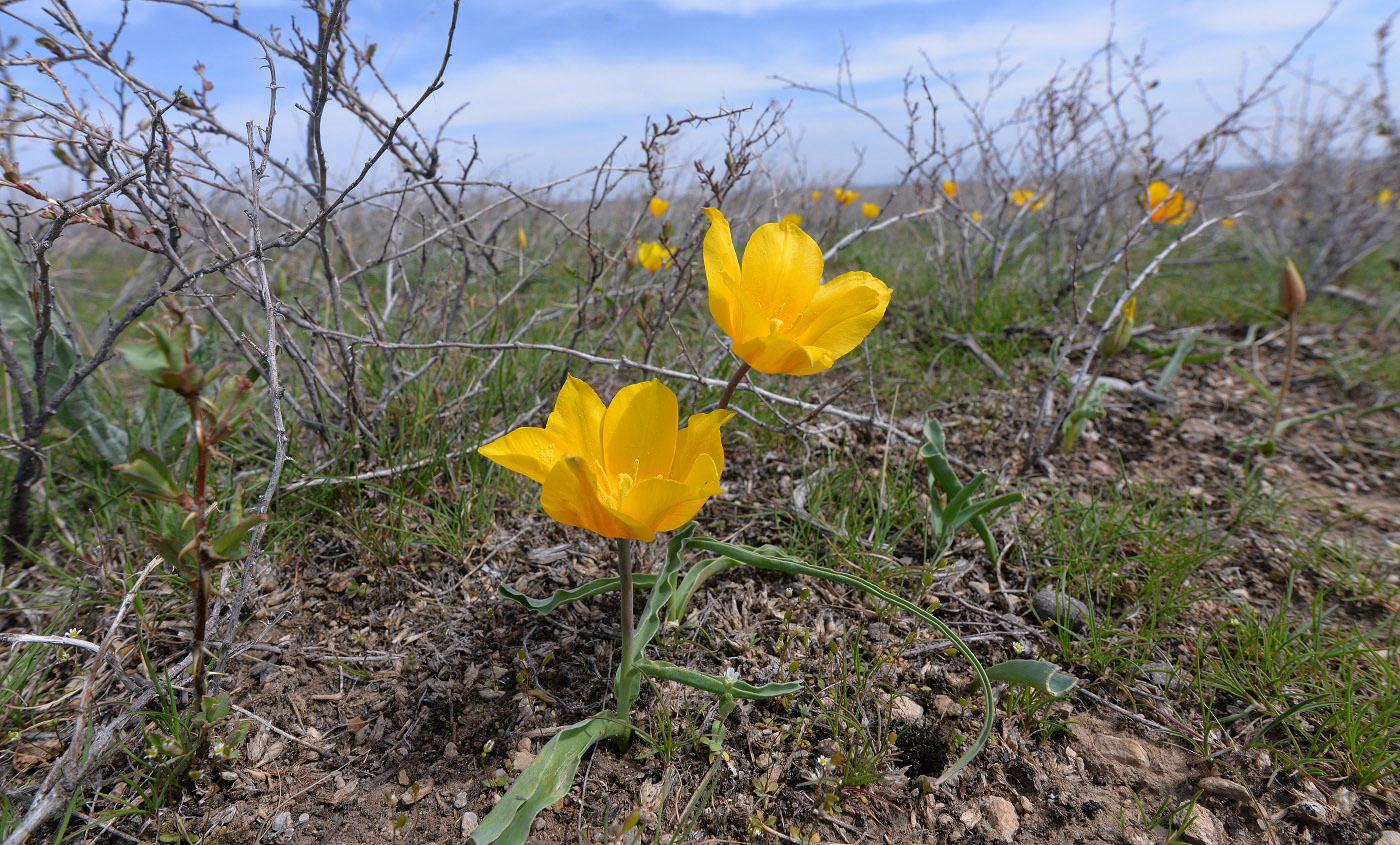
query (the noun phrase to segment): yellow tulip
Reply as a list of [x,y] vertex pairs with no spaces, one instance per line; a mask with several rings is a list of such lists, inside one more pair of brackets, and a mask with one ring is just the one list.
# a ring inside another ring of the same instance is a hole
[[657,217],[664,215],[669,207],[669,202],[659,197],[653,197],[649,200],[648,207],[649,213]]
[[709,498],[721,492],[719,481],[724,461],[720,428],[734,413],[726,410],[691,415],[686,428],[677,431],[678,405],[675,393],[656,380],[624,387],[606,407],[589,384],[569,376],[544,427],[521,427],[478,449],[480,455],[542,484],[540,502],[546,514],[559,522],[591,531],[605,537],[653,541],[656,532],[673,530],[690,521]]
[[878,217],[881,212],[881,206],[871,202],[862,203],[861,210],[863,215],[872,219]]
[[984,217],[980,211],[974,210],[970,215],[972,222],[976,223],[980,223]]
[[658,242],[646,242],[639,245],[637,256],[638,263],[652,273],[659,271],[670,259],[670,252]]
[[1384,208],[1393,204],[1395,200],[1395,193],[1390,189],[1382,189],[1377,193],[1376,202]]
[[833,190],[833,196],[840,205],[846,206],[851,204],[861,197],[859,193],[848,189],[838,187]]
[[1165,182],[1158,180],[1150,183],[1145,196],[1142,198],[1145,210],[1149,213],[1149,219],[1155,223],[1181,224],[1189,217],[1194,207],[1194,203],[1185,199],[1180,190],[1173,189]]
[[784,216],[780,221],[782,223],[790,223],[799,227],[803,220],[803,216],[797,213],[793,213]]
[[[1012,191],[1009,197],[1010,201],[1018,206],[1025,206],[1033,202],[1037,196],[1033,191],[1018,188]],[[1031,210],[1037,210],[1044,205],[1042,200],[1031,205]]]
[[885,314],[892,290],[866,271],[847,272],[822,285],[823,259],[821,249],[811,237],[793,223],[768,223],[756,229],[746,246],[742,266],[736,255],[729,224],[718,209],[705,208],[711,224],[704,241],[703,251],[711,315],[731,340],[734,354],[761,373],[804,375],[821,372],[859,345]]
[[522,251],[526,249],[528,243],[525,231],[522,226],[518,224],[517,226],[516,239],[519,247]]
[[813,202],[817,202],[821,200],[822,196],[822,192],[818,190],[812,190],[809,195],[810,200]]
[[1227,217],[1221,220],[1221,226],[1227,228],[1233,228],[1237,225],[1235,219]]
[[958,187],[955,181],[951,180],[944,180],[941,186],[943,191],[949,200],[956,200],[958,191]]

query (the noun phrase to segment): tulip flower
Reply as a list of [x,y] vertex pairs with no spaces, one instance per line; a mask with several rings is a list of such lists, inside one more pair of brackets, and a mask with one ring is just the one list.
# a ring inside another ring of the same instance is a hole
[[1030,211],[1037,211],[1044,207],[1044,202],[1043,198],[1038,198],[1035,192],[1025,189],[1015,189],[1009,196],[1010,201],[1018,206],[1028,206]]
[[637,256],[638,263],[650,272],[655,273],[670,260],[670,252],[658,242],[646,242],[639,245]]
[[1382,189],[1377,193],[1376,200],[1377,204],[1383,207],[1387,207],[1395,203],[1395,192],[1390,189]]
[[1125,303],[1120,315],[1119,321],[1111,332],[1104,336],[1100,350],[1105,359],[1112,358],[1128,346],[1132,338],[1135,322],[1136,297],[1132,297]]
[[526,234],[522,226],[518,224],[517,226],[516,239],[519,247],[522,251],[527,248],[528,242]]
[[812,202],[816,202],[820,201],[823,196],[821,191],[817,190],[812,190],[809,195],[809,197]]
[[866,271],[847,272],[822,285],[823,259],[819,245],[794,223],[768,223],[756,229],[746,246],[742,266],[736,255],[729,224],[718,209],[705,208],[711,224],[704,241],[703,251],[711,315],[732,341],[733,354],[761,373],[804,375],[821,372],[859,345],[885,314],[892,290]]
[[1237,225],[1236,221],[1232,218],[1227,217],[1220,221],[1222,227],[1227,228],[1233,228]]
[[649,201],[648,206],[648,210],[651,215],[658,217],[664,215],[669,207],[669,202],[659,197],[652,197]]
[[983,219],[983,214],[979,211],[975,210],[972,211],[970,216],[973,223],[980,223]]
[[957,200],[958,187],[955,181],[951,180],[944,180],[941,186],[943,191],[949,200]]
[[803,215],[797,213],[793,213],[784,216],[780,221],[782,223],[790,223],[799,227],[803,220]]
[[606,407],[591,386],[571,375],[561,390],[544,428],[521,427],[478,449],[480,455],[542,484],[540,500],[545,513],[562,524],[583,528],[605,537],[651,541],[657,532],[674,530],[691,520],[708,499],[721,491],[719,481],[724,462],[720,428],[734,413],[726,410],[691,415],[686,428],[677,430],[678,404],[674,392],[655,380],[622,388]]
[[1142,198],[1145,209],[1149,214],[1149,219],[1154,223],[1180,224],[1189,217],[1195,204],[1185,199],[1180,190],[1173,189],[1165,182],[1158,180],[1150,183],[1145,196]]
[[861,197],[859,193],[848,189],[838,187],[833,190],[833,196],[840,205],[846,206],[851,204]]
[[881,212],[881,206],[871,202],[862,203],[861,209],[862,213],[865,217],[873,219],[879,216]]

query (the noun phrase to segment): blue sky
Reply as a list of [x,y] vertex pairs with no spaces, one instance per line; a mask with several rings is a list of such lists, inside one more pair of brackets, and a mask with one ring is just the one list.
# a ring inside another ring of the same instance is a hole
[[[1207,125],[1242,80],[1252,81],[1324,12],[1329,4],[1315,0],[1124,0],[1111,18],[1107,2],[1018,0],[877,2],[873,0],[650,0],[464,0],[446,86],[428,103],[423,119],[431,126],[465,101],[469,104],[448,128],[450,137],[478,140],[490,173],[529,181],[595,164],[623,135],[630,156],[647,115],[708,113],[721,106],[792,102],[789,118],[800,156],[813,176],[841,172],[854,165],[857,144],[869,150],[860,179],[878,182],[891,174],[899,152],[857,117],[816,95],[786,89],[773,75],[825,86],[833,84],[844,38],[862,105],[898,123],[900,82],[908,68],[924,69],[924,57],[976,91],[999,56],[1018,69],[992,107],[1005,112],[1062,67],[1075,65],[1103,44],[1112,19],[1119,43],[1151,60],[1172,133],[1183,143]],[[122,44],[134,55],[134,72],[165,88],[197,84],[192,65],[202,61],[228,124],[264,119],[266,78],[258,51],[182,8],[135,0]],[[393,85],[410,98],[431,77],[443,45],[451,5],[444,1],[353,0],[350,9],[355,39],[378,43],[377,59]],[[1345,88],[1365,82],[1372,74],[1375,29],[1396,6],[1381,0],[1343,0],[1323,29],[1304,50],[1297,66]],[[243,23],[256,31],[278,25],[285,33],[294,18],[315,31],[298,2],[242,0]],[[105,37],[115,23],[116,0],[73,0],[97,36]],[[346,123],[337,125],[331,153],[347,168],[371,141]],[[301,97],[293,67],[278,68],[284,91],[278,120],[297,120],[291,101]],[[951,128],[957,130],[956,108],[942,91]],[[32,13],[42,4],[27,1],[10,8]],[[0,34],[16,32],[14,22],[0,18]]]

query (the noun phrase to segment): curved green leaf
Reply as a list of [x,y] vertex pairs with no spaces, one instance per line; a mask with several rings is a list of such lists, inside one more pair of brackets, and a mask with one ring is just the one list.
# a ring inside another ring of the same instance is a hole
[[[620,577],[607,577],[588,582],[576,588],[557,590],[547,598],[537,599],[529,596],[504,584],[497,586],[500,595],[526,608],[542,614],[548,614],[562,605],[608,592],[617,591],[620,587]],[[649,574],[635,574],[632,579],[635,586],[643,588],[651,587],[655,582],[657,576]]]
[[615,717],[611,711],[604,712],[569,726],[550,740],[482,822],[470,840],[478,845],[522,845],[527,841],[536,815],[565,795],[572,784],[582,757],[591,746],[604,739],[625,734],[630,728]]
[[1061,671],[1058,666],[1044,661],[1019,659],[1006,661],[987,668],[987,676],[992,680],[1029,686],[1044,694],[1059,696],[1069,692],[1078,683],[1076,678]]
[[738,699],[760,700],[790,695],[801,689],[800,682],[778,682],[755,686],[742,681],[727,682],[720,677],[688,669],[666,661],[642,659],[635,663],[637,670],[647,676],[680,683],[721,696],[728,695]]

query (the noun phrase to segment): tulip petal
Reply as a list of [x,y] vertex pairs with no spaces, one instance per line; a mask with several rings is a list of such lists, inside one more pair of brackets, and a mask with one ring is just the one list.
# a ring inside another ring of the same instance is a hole
[[602,421],[602,448],[603,464],[609,476],[629,475],[636,481],[669,473],[674,458],[677,438],[678,408],[676,395],[656,379],[623,388],[615,395]]
[[674,478],[688,478],[701,456],[707,456],[720,473],[723,469],[723,452],[720,429],[723,424],[734,416],[733,411],[720,410],[690,415],[686,428],[678,431],[675,456],[668,476]]
[[733,348],[734,353],[757,371],[770,374],[809,375],[827,369],[835,362],[820,349],[806,347],[785,335],[776,333],[741,343],[736,343]]
[[557,437],[565,453],[584,457],[590,461],[599,461],[602,456],[602,422],[607,408],[589,384],[569,375],[565,384],[560,391],[546,424],[547,431]]
[[757,302],[742,289],[740,265],[734,249],[730,227],[722,213],[713,207],[703,209],[711,223],[704,240],[703,255],[708,287],[708,298],[711,315],[726,335],[737,342],[766,332],[767,321]]
[[691,520],[709,498],[720,492],[717,470],[708,455],[702,455],[697,463],[694,474],[697,484],[658,477],[645,479],[634,486],[624,499],[623,511],[639,524],[653,527],[657,531],[671,531]]
[[544,483],[551,470],[564,456],[565,450],[558,437],[545,429],[534,427],[522,427],[480,447],[478,453],[509,470],[522,474],[539,483]]
[[856,271],[843,274],[821,286],[791,334],[800,344],[824,350],[834,362],[858,346],[882,318],[887,308],[892,292],[884,283],[867,272]]
[[820,284],[824,264],[821,249],[812,238],[794,224],[770,223],[761,226],[753,233],[745,249],[741,273],[742,287],[756,301],[766,316],[776,318],[790,326],[812,298]]
[[560,523],[586,529],[605,537],[637,539],[646,542],[654,540],[654,530],[602,503],[597,494],[597,482],[584,459],[574,456],[570,456],[557,463],[545,481],[541,492],[540,503],[546,514]]

